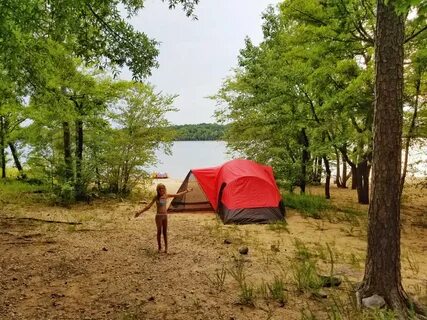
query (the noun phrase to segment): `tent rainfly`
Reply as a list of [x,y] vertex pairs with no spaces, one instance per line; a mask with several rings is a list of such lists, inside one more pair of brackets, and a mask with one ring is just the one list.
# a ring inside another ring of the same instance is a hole
[[174,198],[167,212],[216,211],[225,224],[233,223],[237,224],[268,223],[283,220],[285,213],[284,206],[270,166],[262,165],[249,160],[238,159],[229,161],[220,166],[198,169],[192,169],[187,175],[178,191],[179,192],[191,187],[194,191]]

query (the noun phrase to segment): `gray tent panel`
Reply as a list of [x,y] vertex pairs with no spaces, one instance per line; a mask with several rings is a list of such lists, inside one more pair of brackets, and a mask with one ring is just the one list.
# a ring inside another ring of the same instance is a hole
[[219,215],[222,220],[225,224],[266,224],[284,220],[284,213],[280,207],[273,207],[253,208],[233,209],[229,209],[222,205],[219,211]]
[[193,191],[178,197],[175,197],[168,208],[168,212],[172,213],[175,212],[203,211],[208,211],[212,212],[214,210],[205,194],[194,175],[190,171],[187,176],[177,192],[186,191],[189,188],[193,188]]

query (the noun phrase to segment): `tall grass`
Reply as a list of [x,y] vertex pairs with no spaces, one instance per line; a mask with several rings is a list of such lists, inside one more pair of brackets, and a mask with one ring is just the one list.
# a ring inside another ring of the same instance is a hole
[[322,218],[322,214],[326,211],[332,207],[325,198],[321,196],[302,194],[300,195],[292,193],[287,193],[283,195],[285,206],[292,208],[300,212],[303,216],[318,219]]

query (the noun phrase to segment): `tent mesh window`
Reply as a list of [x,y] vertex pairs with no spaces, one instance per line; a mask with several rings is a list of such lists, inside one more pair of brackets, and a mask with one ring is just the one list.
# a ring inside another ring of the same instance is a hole
[[169,212],[195,211],[214,211],[205,194],[194,175],[190,172],[185,179],[178,191],[178,193],[187,189],[192,188],[194,190],[181,196],[175,197],[171,203],[168,209]]

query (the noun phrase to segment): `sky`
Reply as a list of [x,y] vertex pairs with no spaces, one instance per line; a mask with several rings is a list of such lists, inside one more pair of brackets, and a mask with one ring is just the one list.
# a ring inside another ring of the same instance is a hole
[[[276,5],[280,0],[201,0],[195,12],[199,20],[188,18],[179,6],[174,10],[169,10],[167,4],[159,0],[146,0],[145,7],[137,16],[132,18],[130,22],[136,29],[145,33],[150,37],[160,42],[158,61],[160,65],[158,69],[153,69],[152,76],[147,80],[155,86],[156,92],[177,95],[174,105],[180,111],[167,114],[168,120],[175,124],[213,123],[216,119],[212,116],[216,108],[216,102],[206,97],[216,94],[224,79],[232,74],[232,69],[237,66],[238,51],[244,47],[244,40],[247,35],[256,44],[262,40],[262,12],[271,4]],[[127,71],[123,71],[122,78],[131,79],[131,74]]]

